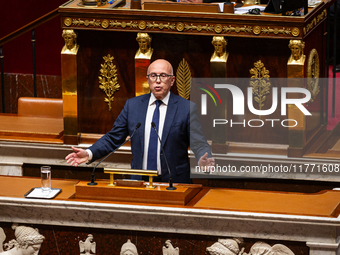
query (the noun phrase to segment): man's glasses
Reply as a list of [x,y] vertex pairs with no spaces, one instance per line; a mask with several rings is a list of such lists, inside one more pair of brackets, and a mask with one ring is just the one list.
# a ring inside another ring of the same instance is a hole
[[170,78],[168,77],[172,77],[174,75],[165,74],[167,73],[162,73],[158,75],[154,73],[152,73],[148,75],[147,76],[148,79],[149,77],[150,81],[155,82],[159,77],[160,81],[165,82]]

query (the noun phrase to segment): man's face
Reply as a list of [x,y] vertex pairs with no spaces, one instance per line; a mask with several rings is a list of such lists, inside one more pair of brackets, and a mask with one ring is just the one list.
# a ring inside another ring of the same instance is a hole
[[69,50],[73,48],[74,46],[74,37],[73,39],[72,35],[68,34],[64,36],[64,38],[67,49],[69,49]]
[[224,52],[224,47],[222,42],[218,41],[214,43],[214,45],[215,51],[218,56],[221,56]]
[[148,48],[148,43],[146,39],[142,38],[140,39],[138,40],[140,41],[138,41],[140,49],[142,53],[146,53],[147,52],[149,47]]
[[[155,81],[151,81],[149,77],[148,81],[150,89],[154,96],[159,100],[163,100],[170,90],[172,85],[174,84],[175,78],[174,76],[171,76],[166,79],[162,81],[160,77],[157,77]],[[171,65],[167,61],[163,60],[155,60],[149,67],[148,71],[148,75],[153,74],[159,75],[162,74],[172,75],[171,71],[172,71]]]
[[291,49],[293,57],[295,60],[299,60],[301,57],[301,50],[299,46],[295,44],[296,45],[291,46]]

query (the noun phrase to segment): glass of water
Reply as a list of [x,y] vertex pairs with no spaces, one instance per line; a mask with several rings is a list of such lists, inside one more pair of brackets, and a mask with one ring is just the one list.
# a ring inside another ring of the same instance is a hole
[[43,193],[49,193],[51,190],[51,167],[49,166],[42,166],[41,169],[41,186]]

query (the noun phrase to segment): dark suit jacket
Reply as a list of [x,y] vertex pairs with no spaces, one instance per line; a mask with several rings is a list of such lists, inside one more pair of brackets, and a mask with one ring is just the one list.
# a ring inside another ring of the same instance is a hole
[[[171,172],[173,182],[182,183],[190,183],[190,165],[188,157],[188,145],[195,154],[197,161],[207,151],[211,157],[211,152],[202,131],[196,105],[185,99],[170,92],[170,96],[164,125],[162,135],[162,142],[167,159]],[[131,164],[131,169],[142,169],[144,149],[144,139],[145,121],[150,94],[146,94],[135,98],[128,99],[122,111],[116,120],[112,129],[89,148],[93,153],[93,160],[99,159],[112,151],[125,141],[126,137],[132,134],[138,122],[142,123],[131,140],[131,149],[133,157]],[[169,176],[164,156],[161,149],[161,155],[162,181],[168,181]]]

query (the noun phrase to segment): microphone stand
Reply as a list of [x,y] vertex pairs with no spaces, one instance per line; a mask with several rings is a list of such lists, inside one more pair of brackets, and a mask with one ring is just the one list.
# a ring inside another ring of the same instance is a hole
[[164,156],[168,171],[169,175],[169,187],[165,188],[168,190],[175,190],[178,188],[174,187],[173,186],[173,185],[171,173],[168,163],[164,150],[161,139],[160,138],[154,122],[151,123],[151,124],[154,129],[155,130],[161,145],[162,152]]
[[95,182],[95,175],[94,175],[96,167],[105,160],[117,150],[121,147],[126,143],[131,140],[137,130],[141,125],[141,123],[137,123],[137,124],[134,131],[133,132],[129,139],[128,139],[114,150],[111,152],[100,161],[96,164],[93,170],[91,178],[91,182],[87,183],[87,185],[92,186],[99,184]]

